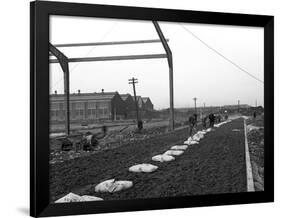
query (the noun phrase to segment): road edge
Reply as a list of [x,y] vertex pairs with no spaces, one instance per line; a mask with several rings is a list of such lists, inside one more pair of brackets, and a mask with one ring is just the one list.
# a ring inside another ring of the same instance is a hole
[[245,154],[246,166],[247,182],[247,191],[249,192],[253,192],[255,191],[253,179],[252,167],[251,164],[249,151],[247,135],[247,130],[246,119],[244,119],[244,127],[245,143]]

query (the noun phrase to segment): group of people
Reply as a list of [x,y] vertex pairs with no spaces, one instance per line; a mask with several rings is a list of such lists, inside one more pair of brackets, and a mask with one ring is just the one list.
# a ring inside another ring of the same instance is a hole
[[[209,115],[203,117],[202,120],[202,125],[205,130],[206,130],[208,121],[209,121],[209,126],[210,128],[214,127],[214,125],[216,121],[219,122],[221,121],[221,116],[219,115],[217,116],[216,117],[214,113],[210,113]],[[189,123],[189,136],[191,136],[193,132],[196,132],[197,120],[197,115],[195,112],[194,114],[190,116],[188,121]]]

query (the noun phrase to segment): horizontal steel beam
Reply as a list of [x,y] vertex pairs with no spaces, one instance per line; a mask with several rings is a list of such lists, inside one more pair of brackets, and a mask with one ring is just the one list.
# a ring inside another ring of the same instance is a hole
[[[96,46],[113,45],[117,45],[132,44],[136,44],[153,43],[158,43],[162,41],[157,39],[153,39],[151,40],[140,40],[122,41],[104,42],[98,42],[82,43],[78,43],[60,44],[54,44],[55,47],[72,47],[89,46]],[[167,43],[169,40],[170,39],[166,39]]]
[[[117,56],[111,56],[97,57],[93,57],[75,58],[68,58],[68,62],[84,62],[101,61],[113,61],[128,60],[145,59],[154,59],[167,58],[167,55],[165,54],[150,54],[146,55],[135,55]],[[57,59],[51,59],[50,58],[49,63],[59,63]]]

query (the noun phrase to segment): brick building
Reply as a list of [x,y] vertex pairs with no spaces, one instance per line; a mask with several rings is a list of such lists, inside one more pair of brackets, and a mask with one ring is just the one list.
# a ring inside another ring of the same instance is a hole
[[[78,93],[70,95],[70,119],[72,122],[77,121],[81,121],[85,120],[90,121],[109,120],[124,119],[126,116],[126,104],[122,99],[118,92],[110,92],[90,93],[80,93],[80,90]],[[50,120],[54,122],[59,122],[65,120],[65,115],[64,94],[50,94]]]
[[125,118],[134,118],[135,116],[135,110],[136,112],[135,106],[136,108],[135,104],[134,97],[127,93],[128,94],[122,94],[120,95],[123,101],[125,102],[126,106],[126,114]]
[[142,97],[143,105],[144,109],[148,111],[153,111],[154,110],[154,106],[151,101],[149,97]]

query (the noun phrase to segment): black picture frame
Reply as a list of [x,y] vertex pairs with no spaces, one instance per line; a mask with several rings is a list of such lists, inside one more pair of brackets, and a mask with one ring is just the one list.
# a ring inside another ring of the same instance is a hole
[[[88,4],[54,2],[36,1],[30,3],[30,115],[30,215],[35,217],[40,216],[50,216],[84,214],[112,212],[148,210],[205,206],[238,204],[268,202],[274,202],[274,17],[272,16],[208,12],[181,10],[158,9],[135,7],[112,6]],[[196,23],[264,27],[264,109],[265,125],[264,132],[265,136],[264,159],[264,170],[265,174],[264,181],[264,191],[260,192],[252,192],[195,196],[176,197],[155,199],[109,201],[51,204],[49,202],[49,15],[79,16],[84,17],[113,18],[143,20],[151,20],[175,22],[189,22]]]

